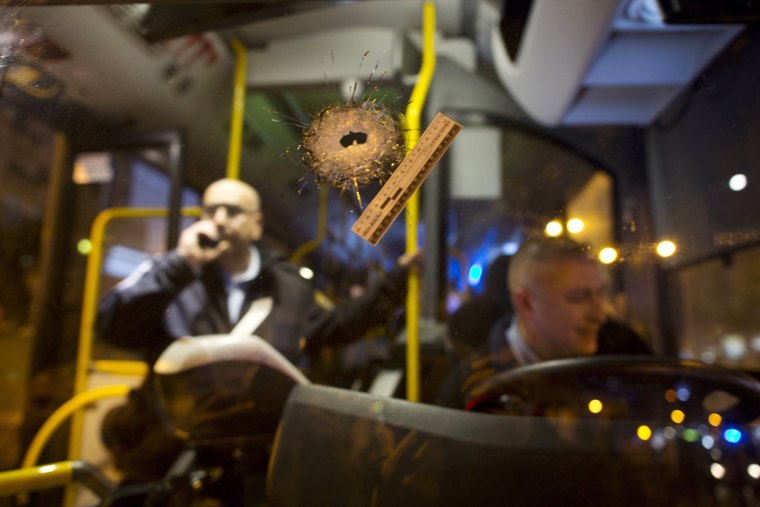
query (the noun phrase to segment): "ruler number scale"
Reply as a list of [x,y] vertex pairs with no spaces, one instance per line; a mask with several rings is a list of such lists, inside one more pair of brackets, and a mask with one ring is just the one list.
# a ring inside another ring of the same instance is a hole
[[430,173],[435,165],[449,148],[454,138],[463,127],[459,124],[439,112],[422,134],[414,147],[400,164],[357,220],[351,230],[375,246],[390,227],[413,194],[421,185]]

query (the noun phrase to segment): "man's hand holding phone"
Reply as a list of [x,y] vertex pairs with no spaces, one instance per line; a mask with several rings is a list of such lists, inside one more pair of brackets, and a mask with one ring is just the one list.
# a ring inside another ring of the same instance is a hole
[[177,248],[178,254],[184,258],[192,265],[198,267],[213,261],[229,249],[230,245],[228,241],[220,238],[219,232],[217,226],[210,220],[200,220],[182,231],[179,240]]

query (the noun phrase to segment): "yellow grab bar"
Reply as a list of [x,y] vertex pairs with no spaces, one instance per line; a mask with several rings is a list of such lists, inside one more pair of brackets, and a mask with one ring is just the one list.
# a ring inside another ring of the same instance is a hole
[[[407,136],[407,151],[411,150],[416,144],[419,137],[422,111],[434,72],[436,60],[435,47],[435,6],[433,1],[426,1],[423,5],[423,37],[422,60],[419,74],[406,110]],[[408,277],[408,288],[406,306],[407,330],[407,344],[406,361],[407,367],[406,384],[407,400],[412,401],[420,401],[419,287],[419,274],[414,270],[410,270]],[[406,205],[406,253],[414,253],[418,248],[419,194],[416,190]]]
[[11,495],[66,485],[73,481],[74,469],[73,462],[60,462],[36,467],[22,468],[23,469],[0,472],[0,496],[4,496]]
[[115,375],[127,375],[141,377],[147,376],[148,370],[148,364],[142,361],[114,360],[94,360],[91,364],[91,370],[94,371],[108,373]]
[[24,468],[33,466],[37,461],[42,451],[50,438],[63,422],[76,411],[100,399],[108,397],[121,397],[126,396],[132,387],[128,385],[110,385],[96,388],[77,394],[53,412],[43,424],[33,439],[22,461],[22,467]]
[[[96,217],[91,228],[90,236],[92,248],[87,261],[81,317],[79,341],[75,373],[74,395],[81,393],[86,389],[91,357],[93,336],[100,279],[100,273],[103,254],[103,245],[106,227],[111,220],[122,219],[163,217],[168,215],[168,210],[164,208],[142,208],[114,207],[103,211]],[[73,417],[69,441],[68,459],[75,459],[79,457],[79,451],[81,443],[82,419],[79,415]],[[197,207],[188,207],[181,210],[182,216],[200,216],[202,210]]]
[[18,495],[18,503],[22,505],[28,503],[27,492],[68,485],[74,482],[80,482],[84,484],[101,499],[110,499],[118,487],[91,465],[82,461],[65,461],[8,471],[0,472],[0,496],[13,495]]
[[236,55],[236,63],[235,70],[231,120],[228,147],[227,178],[239,179],[240,173],[241,150],[243,127],[243,116],[245,103],[247,55],[245,48],[240,41],[236,39],[232,39],[230,43]]

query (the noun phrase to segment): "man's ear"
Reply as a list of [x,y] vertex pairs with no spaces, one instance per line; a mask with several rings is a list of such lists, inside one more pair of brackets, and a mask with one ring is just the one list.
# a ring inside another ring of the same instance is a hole
[[519,287],[514,290],[512,294],[512,298],[515,309],[518,314],[523,315],[529,314],[532,310],[532,302],[530,294],[528,290],[524,287]]
[[264,216],[262,212],[257,212],[255,216],[252,219],[251,226],[252,230],[251,231],[253,240],[256,241],[260,240],[263,235],[264,229],[264,222],[265,224]]

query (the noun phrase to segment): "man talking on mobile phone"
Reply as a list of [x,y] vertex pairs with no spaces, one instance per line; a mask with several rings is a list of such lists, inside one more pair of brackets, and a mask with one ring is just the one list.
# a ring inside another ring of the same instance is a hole
[[[264,219],[258,191],[240,180],[221,179],[208,186],[202,197],[203,217],[181,232],[176,249],[145,263],[104,297],[98,309],[97,330],[101,339],[115,346],[139,351],[150,365],[172,341],[182,337],[229,333],[258,301],[271,298],[271,305],[253,332],[270,344],[309,376],[309,363],[324,346],[341,345],[360,338],[370,328],[387,321],[405,299],[407,271],[420,261],[420,254],[402,256],[396,266],[359,298],[347,300],[331,309],[318,305],[313,284],[300,276],[296,267],[263,243]],[[163,474],[178,450],[167,444],[172,440],[153,433],[156,417],[134,425],[129,417],[145,415],[154,404],[151,383],[146,381],[131,397],[132,405],[109,416],[104,426],[104,440],[119,462],[119,450],[123,451],[121,467],[131,481],[151,480]],[[158,451],[160,447],[168,447],[160,457]]]
[[385,320],[396,307],[403,302],[407,269],[419,262],[420,255],[402,256],[395,267],[361,298],[349,301],[328,311],[316,302],[314,286],[299,275],[296,267],[263,243],[264,221],[259,194],[253,187],[239,180],[221,179],[208,186],[202,197],[202,218],[181,232],[176,249],[141,266],[103,299],[99,308],[97,325],[100,337],[113,345],[142,351],[145,359],[150,363],[174,340],[180,337],[228,333],[256,299],[273,297],[272,310],[256,332],[298,366],[303,367],[322,346],[346,343],[360,337],[363,331]]

